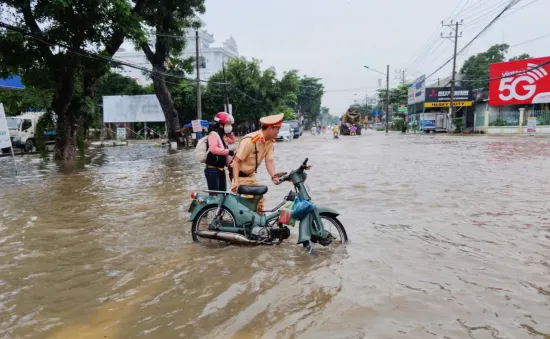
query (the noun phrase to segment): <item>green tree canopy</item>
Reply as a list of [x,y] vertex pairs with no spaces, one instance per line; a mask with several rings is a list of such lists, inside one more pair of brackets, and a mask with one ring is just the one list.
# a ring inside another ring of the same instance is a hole
[[94,87],[95,99],[96,102],[101,102],[103,96],[116,95],[137,95],[152,94],[150,88],[139,85],[134,79],[114,72],[109,72],[98,79]]
[[31,110],[47,110],[51,109],[52,95],[51,91],[43,90],[28,86],[23,89],[19,89],[3,91],[0,91],[0,102],[3,103],[6,115],[11,116],[16,115]]
[[321,109],[321,103],[322,97],[324,93],[324,87],[322,83],[320,78],[318,78],[303,76],[299,81],[299,86],[297,98],[297,108],[300,113],[305,113],[308,118],[312,121],[316,121]]
[[[260,61],[256,59],[237,58],[229,61],[226,66],[225,74],[231,103],[236,121],[243,121],[247,120],[256,121],[263,116],[278,113],[282,113],[291,116],[290,112],[297,101],[298,83],[297,71],[293,70],[285,73],[279,80],[273,68],[262,70],[260,66]],[[203,96],[205,118],[211,118],[213,114],[223,109],[226,98],[226,89],[223,71],[219,71],[210,78]]]
[[[93,94],[93,83],[108,69],[109,64],[102,60],[81,54],[100,52],[104,56],[111,57],[118,49],[127,35],[140,31],[139,19],[145,0],[136,0],[133,7],[128,0],[92,0],[84,1],[76,0],[48,1],[4,0],[4,18],[8,17],[12,27],[0,33],[0,76],[5,77],[9,73],[21,75],[24,84],[42,91],[52,91],[52,105],[57,117],[56,158],[71,159],[76,156],[76,135],[79,127],[90,112],[90,99]],[[58,47],[58,43],[71,48]]]
[[[395,104],[407,104],[408,100],[408,84],[402,84],[398,86],[390,89],[390,103]],[[386,89],[378,89],[377,92],[378,98],[378,102],[382,103],[386,103],[386,93],[387,93]]]
[[531,58],[530,54],[524,53],[522,54],[521,55],[510,58],[509,61],[512,61],[523,60]]

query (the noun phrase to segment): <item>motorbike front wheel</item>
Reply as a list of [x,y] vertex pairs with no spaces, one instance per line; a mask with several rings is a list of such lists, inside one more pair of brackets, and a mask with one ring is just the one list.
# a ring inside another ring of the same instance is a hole
[[[191,226],[191,230],[192,236],[194,242],[201,242],[200,237],[196,234],[200,230],[208,230],[209,226],[216,216],[216,214],[218,207],[217,205],[207,207],[199,213],[198,217],[194,220]],[[225,226],[232,227],[236,227],[236,223],[234,218],[231,212],[226,208],[222,206],[222,208],[220,212],[219,223]],[[214,242],[224,242],[223,240],[203,239],[202,240],[208,240]]]
[[[330,233],[333,238],[331,244],[327,246],[336,247],[340,245],[348,244],[348,238],[347,233],[342,223],[338,220],[336,216],[328,213],[321,213],[320,216],[321,222],[322,220],[324,230]],[[312,250],[310,242],[302,243],[304,248],[309,248],[310,252]],[[313,228],[318,228],[314,220],[313,222]]]

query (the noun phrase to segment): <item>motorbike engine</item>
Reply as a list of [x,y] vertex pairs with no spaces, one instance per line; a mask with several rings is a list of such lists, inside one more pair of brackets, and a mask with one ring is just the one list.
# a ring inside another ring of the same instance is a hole
[[281,241],[289,238],[290,236],[290,230],[288,227],[284,226],[283,227],[275,228],[272,229],[271,234],[272,238],[275,239],[280,239]]
[[271,227],[259,227],[257,226],[252,228],[251,233],[251,234],[255,240],[260,241],[266,241],[270,239],[271,239]]

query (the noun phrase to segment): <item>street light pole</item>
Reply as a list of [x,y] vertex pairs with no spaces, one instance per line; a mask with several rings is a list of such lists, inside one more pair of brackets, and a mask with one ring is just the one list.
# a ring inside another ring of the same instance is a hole
[[386,80],[387,84],[386,89],[387,93],[386,94],[386,134],[388,134],[389,125],[389,113],[390,103],[389,80],[389,65],[387,65],[387,70],[386,74],[383,73],[368,66],[364,66],[364,68],[374,71],[383,75],[386,75]]
[[389,82],[389,65],[387,65],[387,74],[386,72],[387,78],[387,86],[386,91],[387,89],[386,98],[386,134],[388,134],[389,124],[389,117],[390,101]]
[[197,89],[196,87],[197,111],[197,119],[200,120],[202,119],[201,97],[200,79],[200,75],[199,71],[200,67],[199,52],[199,32],[197,29],[195,33],[196,43],[196,56],[195,60],[196,64],[196,71],[197,75],[196,79],[196,83]]

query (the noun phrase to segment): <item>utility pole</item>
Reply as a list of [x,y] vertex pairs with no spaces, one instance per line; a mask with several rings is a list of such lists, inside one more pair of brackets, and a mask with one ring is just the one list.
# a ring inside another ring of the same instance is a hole
[[448,122],[449,132],[452,127],[452,124],[455,118],[456,112],[454,108],[454,97],[456,73],[456,64],[457,52],[458,38],[463,36],[461,31],[459,35],[459,26],[463,25],[463,20],[460,21],[453,24],[452,19],[449,24],[445,24],[442,21],[442,26],[450,27],[450,28],[454,29],[454,39],[453,36],[453,32],[450,32],[448,37],[444,37],[442,32],[440,37],[447,38],[454,42],[453,66],[451,78],[450,104],[449,111],[449,116],[452,121]]
[[197,119],[200,120],[202,119],[201,96],[200,81],[200,75],[199,68],[200,70],[199,49],[199,32],[200,31],[196,30],[196,71],[197,75],[196,79],[197,85],[196,94],[197,98]]
[[389,82],[389,65],[387,65],[387,74],[386,78],[387,82],[386,91],[387,89],[386,98],[386,135],[388,134],[389,124],[389,115],[390,101]]
[[397,78],[395,79],[400,80],[400,81],[402,85],[405,84],[405,74],[407,70],[405,69],[403,70],[395,70],[395,72],[399,75],[395,77]]
[[225,70],[225,60],[222,65],[224,81],[225,85],[225,96],[226,112],[228,113],[232,114],[232,112],[230,113],[229,110],[229,94],[227,82]]

